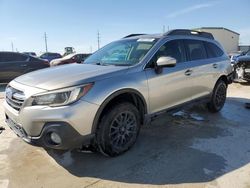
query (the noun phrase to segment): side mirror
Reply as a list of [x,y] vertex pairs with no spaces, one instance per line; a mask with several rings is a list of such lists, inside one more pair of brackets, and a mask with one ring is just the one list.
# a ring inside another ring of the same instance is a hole
[[175,66],[177,61],[175,60],[177,59],[168,56],[164,56],[159,58],[158,59],[155,66],[155,70],[157,74],[163,73],[162,72],[163,67],[173,67]]

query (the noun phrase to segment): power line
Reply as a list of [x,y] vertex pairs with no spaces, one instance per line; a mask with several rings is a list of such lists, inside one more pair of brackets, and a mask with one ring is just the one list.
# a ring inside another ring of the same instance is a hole
[[97,35],[97,39],[98,47],[98,51],[100,48],[100,33],[98,29]]
[[14,52],[14,47],[13,42],[11,42],[12,52]]
[[[163,25],[163,33],[167,32],[166,31],[166,27],[167,26]],[[170,30],[168,25],[167,27],[167,31],[169,31]]]
[[44,35],[45,43],[46,52],[48,52],[47,41],[47,35],[45,31]]

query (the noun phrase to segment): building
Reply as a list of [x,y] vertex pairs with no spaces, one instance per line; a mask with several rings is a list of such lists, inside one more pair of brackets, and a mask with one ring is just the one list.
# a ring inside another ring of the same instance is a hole
[[214,38],[221,44],[227,53],[230,53],[238,51],[239,42],[239,38],[240,34],[234,31],[230,30],[226,28],[220,27],[200,27],[202,28],[197,28],[194,30],[208,32],[213,34]]
[[246,52],[250,50],[250,45],[239,45],[239,51],[244,52]]

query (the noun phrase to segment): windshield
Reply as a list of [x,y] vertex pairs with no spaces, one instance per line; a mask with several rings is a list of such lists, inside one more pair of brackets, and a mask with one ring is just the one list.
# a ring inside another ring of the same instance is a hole
[[248,56],[250,56],[250,51],[249,51],[245,54]]
[[111,43],[107,45],[95,53],[85,60],[85,64],[92,64],[107,65],[126,66],[130,66],[139,63],[157,41],[156,39],[151,38],[149,39],[141,39],[123,40]]

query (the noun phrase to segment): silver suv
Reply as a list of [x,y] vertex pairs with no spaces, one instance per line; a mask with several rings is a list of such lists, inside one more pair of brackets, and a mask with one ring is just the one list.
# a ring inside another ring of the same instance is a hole
[[133,146],[137,138],[141,125],[150,122],[151,118],[162,112],[173,110],[191,102],[200,101],[207,103],[208,109],[212,112],[217,112],[222,109],[226,99],[227,86],[231,81],[232,70],[229,59],[219,43],[214,40],[213,36],[209,33],[186,30],[172,30],[165,34],[153,35],[134,34],[127,36],[120,40],[110,43],[86,59],[84,64],[74,64],[41,70],[24,75],[13,80],[6,88],[6,99],[4,104],[7,123],[13,131],[25,141],[32,144],[48,148],[59,149],[71,149],[90,146],[103,153],[110,156],[116,156],[126,151]]

